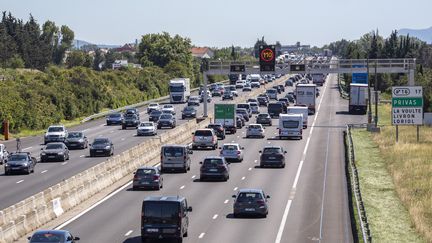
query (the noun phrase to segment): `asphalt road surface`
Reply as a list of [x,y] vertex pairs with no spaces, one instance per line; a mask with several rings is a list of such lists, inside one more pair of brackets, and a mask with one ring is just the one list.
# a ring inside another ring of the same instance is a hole
[[[365,123],[365,116],[347,115],[348,101],[340,98],[335,75],[329,75],[326,84],[321,89],[321,96],[317,99],[318,107],[317,113],[309,117],[308,127],[303,133],[303,140],[277,140],[276,118],[273,123],[273,127],[267,127],[265,131],[266,135],[264,139],[244,139],[245,128],[238,130],[236,134],[227,136],[225,140],[219,141],[220,145],[224,143],[237,142],[245,148],[244,162],[230,164],[230,179],[226,182],[199,182],[199,161],[210,155],[218,155],[218,150],[204,150],[194,151],[191,170],[187,173],[164,174],[164,188],[159,191],[132,191],[130,182],[112,194],[110,198],[77,219],[62,226],[81,238],[81,242],[140,242],[140,220],[142,200],[149,195],[180,195],[186,197],[193,210],[190,216],[189,235],[184,242],[227,243],[247,242],[252,243],[310,242],[353,242],[349,214],[344,162],[343,137],[342,131],[347,123]],[[231,196],[241,188],[262,188],[270,197],[269,202],[270,208],[268,218],[233,218],[232,213],[233,200]],[[259,162],[259,150],[269,144],[283,146],[288,152],[286,156],[286,167],[282,169],[262,169],[257,166]],[[266,108],[259,108],[265,112]]]

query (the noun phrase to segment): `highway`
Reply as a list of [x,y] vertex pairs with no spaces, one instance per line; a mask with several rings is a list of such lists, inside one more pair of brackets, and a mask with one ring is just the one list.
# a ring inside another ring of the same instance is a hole
[[[218,155],[218,151],[206,150],[194,151],[191,170],[186,174],[164,174],[164,188],[159,191],[132,191],[130,182],[118,190],[106,201],[75,220],[62,225],[58,228],[67,229],[81,238],[81,242],[140,242],[140,220],[142,199],[150,195],[180,195],[186,197],[193,210],[190,215],[189,236],[185,238],[185,242],[227,243],[248,242],[264,243],[311,242],[353,242],[349,214],[344,162],[343,137],[342,132],[347,123],[365,123],[365,117],[347,114],[348,101],[340,98],[335,75],[329,75],[325,86],[321,88],[321,96],[317,99],[318,105],[317,113],[309,118],[308,129],[304,131],[303,140],[275,140],[277,119],[273,121],[274,126],[266,128],[266,139],[244,139],[245,128],[238,130],[237,134],[229,135],[218,144],[237,142],[245,148],[244,162],[231,164],[230,179],[226,182],[199,182],[199,162],[209,155]],[[270,210],[267,218],[233,218],[232,213],[233,200],[231,196],[241,188],[262,188],[269,196]],[[270,144],[283,146],[288,152],[286,156],[286,167],[282,169],[262,169],[257,166],[259,162],[259,150]],[[260,111],[267,111],[264,107]]]
[[[3,209],[46,189],[91,167],[108,159],[108,157],[89,157],[89,150],[70,150],[70,160],[65,162],[50,162],[38,163],[35,169],[35,173],[28,175],[20,174],[4,176],[4,166],[1,166],[0,173],[0,190],[3,194],[0,198],[0,209]],[[115,150],[114,153],[118,154],[140,143],[146,139],[153,139],[156,137],[136,137],[136,129],[130,128],[122,131],[121,126],[106,126],[105,119],[97,119],[68,129],[68,131],[84,131],[91,144],[94,138],[103,136],[110,138],[113,142]],[[24,152],[29,152],[35,157],[39,157],[40,151],[43,146],[43,135],[38,136],[34,136],[21,139],[21,147]],[[176,104],[175,106],[177,125],[183,124],[186,120],[181,120],[181,111],[186,104]],[[12,140],[4,142],[9,152],[16,151],[16,141]],[[221,102],[221,97],[214,97],[208,106],[210,115],[213,111],[213,104],[216,102]],[[148,121],[148,117],[145,108],[141,108],[140,113],[141,121]],[[203,110],[202,103],[198,109],[197,116],[202,116]],[[159,129],[157,133],[161,133],[168,129]]]

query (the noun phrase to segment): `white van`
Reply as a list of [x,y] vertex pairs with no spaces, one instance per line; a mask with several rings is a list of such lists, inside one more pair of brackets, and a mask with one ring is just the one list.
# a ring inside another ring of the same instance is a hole
[[287,138],[294,137],[302,139],[303,123],[303,114],[280,114],[279,119],[279,128],[278,126],[279,134],[279,138]]
[[308,107],[299,106],[295,106],[291,107],[292,106],[288,107],[287,108],[287,114],[303,114],[303,128],[306,129],[308,125]]

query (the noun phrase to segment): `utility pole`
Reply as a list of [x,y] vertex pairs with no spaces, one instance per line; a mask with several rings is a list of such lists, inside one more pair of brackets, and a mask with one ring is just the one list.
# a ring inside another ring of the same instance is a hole
[[367,71],[368,87],[368,124],[371,124],[372,122],[372,111],[371,94],[371,86],[369,80],[369,57],[367,60]]
[[375,60],[375,85],[374,89],[375,95],[375,119],[374,117],[375,128],[377,128],[378,118],[378,91],[377,87],[378,88],[377,71],[377,60]]
[[203,58],[202,61],[201,69],[203,74],[204,84],[203,94],[203,98],[204,112],[203,117],[208,117],[208,105],[207,98],[208,100],[207,94],[208,86],[207,88],[208,82],[207,72],[209,68],[209,64],[207,59]]

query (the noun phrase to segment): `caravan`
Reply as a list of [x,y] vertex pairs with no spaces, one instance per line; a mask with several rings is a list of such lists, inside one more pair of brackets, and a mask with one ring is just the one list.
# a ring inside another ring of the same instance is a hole
[[288,107],[287,110],[287,114],[302,114],[303,116],[303,128],[306,129],[308,125],[308,108],[305,106],[295,106],[293,107]]
[[279,138],[288,138],[295,137],[301,139],[302,139],[303,125],[303,114],[281,114],[279,117],[279,128],[278,126],[279,134]]

